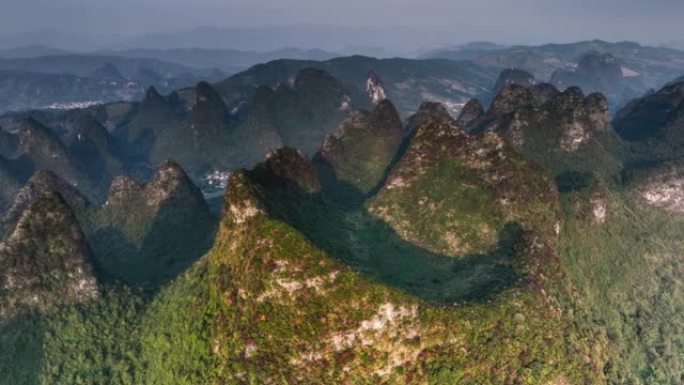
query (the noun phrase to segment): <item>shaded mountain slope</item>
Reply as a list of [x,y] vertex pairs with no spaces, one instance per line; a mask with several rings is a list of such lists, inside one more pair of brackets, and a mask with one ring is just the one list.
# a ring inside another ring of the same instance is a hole
[[680,82],[668,85],[656,92],[634,100],[618,111],[614,120],[614,125],[617,133],[631,145],[634,154],[632,161],[636,166],[646,163],[671,160],[681,157],[684,141],[682,125],[684,121],[684,83]]
[[58,193],[48,192],[39,197],[23,211],[14,230],[0,246],[0,257],[2,290],[0,292],[0,314],[3,318],[12,317],[28,311],[46,311],[57,305],[91,300],[99,296],[98,285],[93,273],[91,253],[84,236],[71,210]]
[[84,221],[87,234],[98,261],[109,275],[138,285],[145,284],[154,285],[173,277],[200,256],[210,246],[213,235],[214,221],[200,191],[178,165],[172,162],[166,162],[160,166],[149,183],[141,184],[125,176],[117,177],[112,184],[107,201],[104,206],[91,208],[86,214]]
[[512,151],[502,137],[496,134],[488,134],[478,137],[469,135],[456,125],[434,120],[428,121],[419,128],[402,157],[390,172],[383,188],[368,203],[371,212],[392,226],[402,237],[428,249],[453,255],[482,252],[489,250],[506,224],[514,222],[526,228],[535,227],[548,231],[554,224],[555,188],[542,170],[527,162]]
[[389,100],[384,100],[379,103],[372,112],[361,110],[351,112],[347,118],[340,125],[335,133],[326,137],[321,152],[317,155],[316,163],[321,173],[329,174],[324,180],[325,188],[332,194],[344,194],[345,185],[355,191],[349,191],[350,194],[358,193],[362,201],[380,183],[384,176],[387,168],[397,152],[406,133],[396,110]]
[[[288,224],[271,216],[283,205],[302,205],[281,198],[298,196],[305,201],[315,198],[317,189],[312,168],[302,156],[285,149],[251,172],[239,171],[232,176],[223,218],[214,248],[205,258],[166,290],[150,308],[149,320],[170,316],[164,325],[150,329],[144,338],[143,351],[150,364],[148,379],[184,378],[188,382],[212,383],[219,380],[268,382],[281,380],[299,382],[407,383],[442,382],[450,378],[474,383],[508,381],[514,378],[527,383],[576,381],[584,376],[593,377],[588,367],[574,359],[563,340],[564,321],[531,285],[523,284],[516,289],[499,295],[490,303],[451,308],[434,306],[379,283],[342,265]],[[523,236],[516,245],[519,260],[523,265],[536,266],[532,261],[553,260],[545,247]],[[198,300],[202,305],[189,313],[174,313],[172,309],[183,309]],[[523,371],[519,370],[520,361],[539,363]],[[528,343],[540,339],[549,343],[532,346]],[[197,358],[191,362],[179,359],[189,354]],[[174,353],[165,348],[173,339]],[[496,357],[496,364],[485,357]]]
[[71,185],[66,182],[54,173],[49,171],[38,171],[33,175],[23,187],[21,187],[13,197],[12,203],[2,215],[0,218],[0,228],[4,235],[13,230],[16,226],[23,213],[39,198],[43,195],[53,192],[58,193],[76,216],[80,216],[84,214],[89,205],[87,199],[83,196]]

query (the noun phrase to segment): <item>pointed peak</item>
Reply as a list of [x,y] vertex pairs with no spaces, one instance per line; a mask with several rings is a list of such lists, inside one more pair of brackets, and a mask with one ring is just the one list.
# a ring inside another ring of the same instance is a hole
[[536,84],[536,80],[534,76],[528,72],[520,69],[514,68],[510,68],[508,69],[504,69],[500,74],[494,86],[494,92],[498,92],[507,85],[513,84],[517,84],[526,87],[532,86]]
[[294,186],[308,192],[314,192],[320,189],[318,178],[307,156],[300,151],[290,147],[283,147],[268,154],[266,160],[256,166],[250,173],[262,186],[273,188]]
[[[266,212],[265,206],[262,200],[263,198],[251,179],[249,175],[249,171],[243,169],[233,172],[229,178],[225,196],[223,212],[221,216],[223,225],[220,229],[221,232],[231,228],[234,225],[239,225],[245,223]],[[221,239],[226,238],[219,233],[217,239]]]
[[204,81],[200,81],[196,86],[196,91],[198,95],[212,95],[217,92],[216,91],[208,82]]
[[73,211],[77,213],[82,213],[89,204],[88,200],[82,195],[71,185],[65,181],[52,171],[40,170],[34,173],[25,185],[18,190],[11,205],[5,212],[0,219],[0,227],[5,231],[13,229],[23,212],[35,201],[41,196],[47,193],[58,193],[66,202]]
[[601,132],[607,132],[612,130],[608,99],[601,93],[592,93],[585,98],[584,105],[587,110],[589,118],[593,126],[594,130]]
[[371,118],[376,121],[383,121],[381,122],[376,122],[385,125],[391,124],[394,127],[402,125],[400,116],[397,110],[394,105],[388,98],[379,102],[371,112]]
[[[417,112],[424,113],[431,113],[443,115],[444,114],[448,114],[446,107],[442,103],[430,101],[422,102],[419,107]],[[478,100],[472,99],[476,101]]]
[[144,98],[142,102],[143,106],[146,106],[162,104],[166,104],[164,97],[158,92],[154,86],[150,86],[147,90]]
[[569,110],[583,107],[584,105],[585,97],[583,91],[578,87],[574,86],[568,88],[564,91],[557,95],[550,101],[557,109],[562,110]]
[[536,101],[530,88],[517,84],[507,84],[501,89],[492,102],[488,111],[487,114],[491,116],[501,116],[509,113],[521,107],[532,106],[536,104]]
[[182,167],[176,162],[172,160],[166,160],[158,167],[152,179],[153,183],[155,181],[159,182],[173,180],[189,180],[189,177]]
[[465,105],[461,111],[456,121],[458,125],[465,128],[468,127],[482,117],[485,113],[484,108],[478,99],[470,99]]
[[92,256],[84,235],[71,209],[58,192],[46,190],[27,206],[20,215],[15,227],[7,239],[0,248],[0,259],[11,265],[12,269],[0,271],[0,281],[14,283],[6,287],[0,299],[0,317],[13,317],[27,311],[45,311],[59,304],[76,303],[94,299],[99,295],[98,284],[92,268]]
[[32,117],[30,117],[25,119],[21,122],[19,127],[21,132],[22,131],[27,130],[32,131],[36,130],[41,131],[48,131],[47,127],[37,120]]
[[[285,147],[270,153],[265,161],[256,165],[252,170],[237,170],[230,175],[226,191],[220,231],[231,231],[235,225],[245,224],[268,212],[269,202],[268,204],[269,194],[280,191],[290,191],[296,193],[314,193],[321,189],[316,175],[306,155],[293,148]],[[220,233],[217,239],[225,239]]]
[[560,92],[555,86],[549,83],[543,82],[545,83],[539,83],[531,87],[531,90],[538,104],[542,104],[552,99],[557,96]]
[[409,117],[406,123],[406,129],[410,132],[416,132],[418,128],[432,121],[435,121],[446,124],[455,124],[455,121],[443,104],[438,102],[423,102],[415,113]]
[[[326,70],[314,68],[304,68],[298,72],[293,85],[293,89],[302,95],[306,95],[311,98],[322,97],[332,92],[339,94],[343,93],[343,87],[339,80],[333,76]],[[340,96],[335,99],[339,100]]]
[[109,132],[107,130],[99,121],[89,114],[78,114],[72,121],[72,126],[70,132],[71,139],[79,139],[79,135],[87,136],[87,137],[104,139],[110,136]]

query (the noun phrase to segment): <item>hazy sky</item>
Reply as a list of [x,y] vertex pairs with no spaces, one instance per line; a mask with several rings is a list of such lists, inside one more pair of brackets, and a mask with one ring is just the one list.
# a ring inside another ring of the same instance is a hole
[[381,34],[387,26],[403,26],[415,28],[425,45],[454,44],[475,40],[488,40],[506,43],[535,43],[553,41],[567,41],[597,37],[610,40],[633,40],[649,43],[661,43],[684,39],[684,0],[402,0],[0,0],[0,34],[5,35],[36,30],[54,30],[75,32],[96,39],[116,40],[113,36],[125,37],[145,33],[184,30],[202,26],[225,27],[306,24],[330,24],[346,26],[378,26]]

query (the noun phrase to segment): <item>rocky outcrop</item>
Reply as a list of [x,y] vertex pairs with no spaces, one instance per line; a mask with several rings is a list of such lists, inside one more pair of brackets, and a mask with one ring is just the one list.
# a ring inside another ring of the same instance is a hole
[[0,244],[0,309],[0,317],[6,318],[33,311],[46,311],[58,305],[85,302],[99,297],[98,284],[93,271],[91,253],[80,227],[73,213],[58,193],[52,192],[45,192],[35,199],[22,213],[15,228],[4,242]]
[[652,168],[636,170],[632,171],[629,176],[629,184],[634,192],[641,201],[653,206],[659,207],[671,214],[684,215],[684,161],[680,160],[662,164]]
[[377,73],[371,70],[368,74],[366,85],[366,91],[372,103],[377,104],[388,97],[384,86],[382,81]]
[[[619,159],[622,145],[611,129],[607,99],[601,94],[595,93],[585,97],[581,89],[573,86],[562,92],[549,92],[546,100],[534,97],[532,89],[528,92],[518,89],[515,95],[522,95],[522,103],[513,101],[505,104],[511,108],[500,108],[496,111],[508,111],[488,126],[495,130],[501,132],[518,151],[555,172],[563,172],[571,170],[593,172],[600,170],[603,175],[616,175],[621,167]],[[508,100],[510,96],[505,95],[499,99]]]

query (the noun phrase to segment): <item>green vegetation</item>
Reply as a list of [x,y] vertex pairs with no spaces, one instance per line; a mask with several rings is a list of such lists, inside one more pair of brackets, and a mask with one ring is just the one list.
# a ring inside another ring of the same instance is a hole
[[341,184],[348,185],[359,191],[361,200],[365,199],[382,181],[386,174],[388,168],[394,159],[405,136],[405,132],[397,111],[388,99],[380,102],[372,112],[362,111],[354,111],[339,126],[336,133],[327,137],[317,160],[330,166],[333,170],[325,170],[324,164],[318,167],[333,174],[322,179],[323,186],[329,196],[338,197],[338,200],[344,201],[345,196],[340,196]]
[[684,345],[684,321],[681,316],[684,306],[684,267],[681,260],[683,219],[669,216],[660,210],[636,204],[627,193],[615,192],[611,196],[606,223],[601,225],[591,225],[575,212],[576,203],[587,199],[581,194],[571,194],[564,199],[568,214],[561,240],[561,259],[575,293],[566,306],[574,310],[575,323],[580,330],[585,330],[604,343],[608,360],[603,369],[612,384],[675,384],[681,382],[684,369],[681,358]]
[[[75,246],[65,241],[73,222],[50,224],[61,217],[43,201],[32,221],[19,225],[29,235],[22,250],[38,247],[38,261],[29,261],[27,277],[39,276],[50,306],[29,307],[0,324],[0,384],[24,385],[61,384],[169,385],[238,384],[631,384],[678,384],[684,380],[684,263],[680,259],[684,219],[639,202],[619,178],[627,148],[613,135],[585,137],[577,148],[559,148],[558,117],[531,121],[533,126],[514,147],[498,133],[469,136],[447,119],[426,119],[400,150],[399,136],[389,135],[395,142],[378,144],[363,130],[342,137],[342,158],[333,171],[349,190],[332,198],[306,157],[292,148],[281,149],[251,171],[236,171],[231,178],[221,220],[210,250],[200,258],[214,229],[198,190],[189,188],[173,165],[166,165],[147,186],[121,178],[104,209],[85,212],[83,221],[97,258],[102,286],[86,299],[55,300],[68,275],[52,266],[55,256],[70,254]],[[263,107],[285,125],[295,122],[300,104],[316,103],[319,94],[340,96],[341,89],[323,72],[310,70],[292,88],[262,89]],[[203,114],[205,128],[222,127],[226,110],[218,108]],[[19,258],[6,258],[0,248],[0,266],[14,269]],[[250,124],[269,126],[272,122],[256,120]],[[324,108],[337,108],[326,98]],[[275,112],[272,103],[287,107]]]

